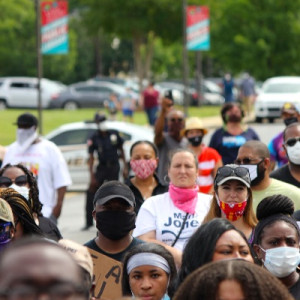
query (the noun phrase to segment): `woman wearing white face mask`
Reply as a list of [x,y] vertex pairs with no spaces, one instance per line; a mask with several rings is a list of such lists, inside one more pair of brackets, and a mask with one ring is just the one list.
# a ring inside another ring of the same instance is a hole
[[41,211],[43,206],[39,200],[39,193],[36,180],[32,173],[22,164],[10,165],[12,164],[8,164],[1,169],[0,170],[0,188],[12,188],[24,197],[28,202],[34,218],[36,224],[41,228],[43,232],[49,239],[58,240],[62,238],[62,235],[57,227],[50,219],[43,216]]
[[275,195],[266,198],[261,201],[257,208],[257,218],[260,220],[255,229],[253,244],[254,251],[256,252],[258,258],[262,263],[271,273],[282,281],[286,285],[290,292],[296,299],[300,299],[300,278],[297,269],[299,262],[300,264],[299,243],[300,232],[296,220],[291,216],[294,211],[294,204],[288,197],[281,195]]

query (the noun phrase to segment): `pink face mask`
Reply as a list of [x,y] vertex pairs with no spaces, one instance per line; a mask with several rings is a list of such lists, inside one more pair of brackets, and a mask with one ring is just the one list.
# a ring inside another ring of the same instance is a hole
[[131,160],[130,163],[131,168],[135,174],[137,178],[145,179],[152,175],[157,167],[157,163],[156,159],[150,159],[148,160],[142,159],[138,160]]

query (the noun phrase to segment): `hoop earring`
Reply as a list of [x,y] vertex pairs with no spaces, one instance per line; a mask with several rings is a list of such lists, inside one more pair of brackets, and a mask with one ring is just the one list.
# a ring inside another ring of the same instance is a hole
[[167,173],[163,178],[164,182],[168,184],[170,183],[170,179]]

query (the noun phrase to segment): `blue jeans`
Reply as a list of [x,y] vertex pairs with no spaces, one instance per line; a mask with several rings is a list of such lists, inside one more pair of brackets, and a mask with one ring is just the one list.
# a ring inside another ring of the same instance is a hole
[[145,108],[145,111],[147,115],[149,124],[152,126],[154,126],[157,116],[156,117],[158,110],[158,106],[156,106],[149,108]]

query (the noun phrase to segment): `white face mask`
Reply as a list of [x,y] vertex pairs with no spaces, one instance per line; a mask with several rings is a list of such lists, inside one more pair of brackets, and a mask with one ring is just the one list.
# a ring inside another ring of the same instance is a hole
[[259,165],[256,164],[252,165],[240,165],[240,166],[248,169],[249,171],[251,181],[252,181],[257,178],[258,174],[257,170],[258,166]]
[[287,152],[288,157],[291,162],[296,165],[300,165],[300,141],[297,141],[295,145],[293,146],[286,146]]
[[295,271],[300,261],[300,254],[298,248],[288,247],[279,247],[265,250],[260,247],[262,251],[266,252],[265,257],[265,261],[263,261],[264,265],[268,271],[272,273],[275,277],[281,278],[286,277]]
[[8,187],[13,189],[20,194],[28,201],[29,197],[29,188],[25,186],[19,186],[13,183],[13,184]]
[[35,141],[38,136],[35,126],[33,126],[28,129],[20,128],[17,129],[17,135],[16,139],[18,144],[19,144],[19,149],[21,153],[22,153],[29,148],[30,145]]
[[102,123],[101,121],[98,125],[99,130],[103,131],[107,131],[108,127],[106,122],[104,120]]

